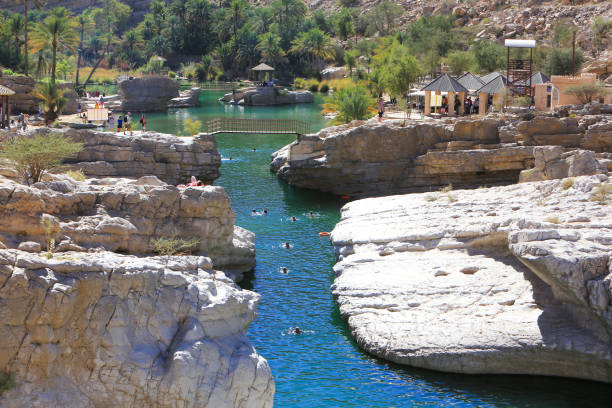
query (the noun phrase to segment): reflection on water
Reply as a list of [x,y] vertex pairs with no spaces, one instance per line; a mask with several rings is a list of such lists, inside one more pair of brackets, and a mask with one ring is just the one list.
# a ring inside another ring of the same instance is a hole
[[[334,254],[329,238],[319,236],[319,232],[330,231],[338,220],[342,200],[325,194],[293,188],[278,180],[268,169],[271,153],[294,139],[290,136],[274,135],[217,135],[217,143],[223,157],[233,159],[222,161],[221,178],[214,183],[224,186],[231,197],[237,224],[256,233],[257,265],[254,272],[247,275],[241,286],[262,294],[257,316],[249,330],[249,337],[259,352],[271,365],[277,387],[275,407],[536,407],[541,408],[610,407],[610,386],[596,383],[550,378],[519,376],[481,376],[455,375],[398,366],[369,356],[358,349],[339,314],[330,292],[333,275]],[[202,92],[202,107],[146,116],[149,129],[173,133],[182,129],[182,122],[187,118],[206,120],[223,115],[264,118],[294,118],[308,121],[314,130],[325,124],[317,105],[301,105],[281,107],[246,107],[223,105],[215,100],[221,93]],[[287,334],[298,326],[304,333],[299,335]],[[251,216],[254,208],[259,215],[266,208],[268,215]],[[281,245],[290,242],[289,250]],[[280,273],[284,266],[289,273]]]

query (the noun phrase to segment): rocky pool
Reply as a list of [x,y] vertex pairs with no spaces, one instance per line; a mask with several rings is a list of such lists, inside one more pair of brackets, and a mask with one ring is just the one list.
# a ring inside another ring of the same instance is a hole
[[[448,374],[397,366],[367,355],[354,344],[333,300],[329,288],[333,280],[334,250],[327,238],[319,238],[318,231],[330,231],[339,219],[340,199],[319,193],[293,188],[278,180],[269,170],[270,154],[293,140],[294,136],[270,135],[217,135],[218,148],[224,159],[221,168],[222,175],[215,184],[226,187],[236,214],[236,224],[256,233],[257,268],[241,285],[262,295],[257,318],[249,328],[249,338],[260,354],[269,361],[276,383],[275,407],[539,407],[609,407],[611,390],[610,385],[564,379],[522,376],[473,376]],[[320,113],[322,99],[317,98],[315,104],[277,107],[244,107],[224,105],[216,101],[221,92],[202,92],[199,108],[170,110],[165,114],[147,114],[147,129],[176,134],[183,130],[183,121],[188,118],[204,121],[221,116],[263,118],[292,118],[308,121],[314,131],[326,125]],[[288,332],[297,325],[306,332],[301,335],[292,335]],[[260,213],[267,208],[268,215],[252,215],[253,208]],[[288,274],[279,273],[282,266],[288,269]],[[290,249],[282,247],[285,242],[290,242]]]

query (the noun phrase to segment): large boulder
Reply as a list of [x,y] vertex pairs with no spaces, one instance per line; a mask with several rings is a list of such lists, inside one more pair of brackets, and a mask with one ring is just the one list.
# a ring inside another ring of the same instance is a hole
[[179,85],[178,81],[167,77],[154,76],[126,79],[118,83],[118,89],[122,100],[121,111],[146,112],[162,111],[166,109],[170,100],[179,96]]
[[525,182],[558,179],[587,175],[602,174],[608,174],[605,164],[598,161],[593,152],[584,150],[576,150],[565,152],[563,148],[559,146],[534,147],[533,153],[535,159],[534,168],[522,171],[520,175],[519,182]]
[[321,78],[325,80],[341,79],[345,77],[347,74],[345,67],[327,67],[320,72]]
[[180,92],[180,96],[172,99],[168,103],[168,108],[183,108],[194,107],[199,106],[199,96],[202,88],[197,87],[193,87],[189,89]]
[[285,89],[274,86],[268,86],[264,87],[258,87],[254,89],[248,90],[244,93],[242,101],[245,105],[254,106],[282,105],[285,104],[312,103],[314,102],[314,97],[312,93],[308,91],[289,91]]
[[17,386],[0,394],[0,406],[8,408],[61,408],[66,407],[169,408],[173,407],[246,408],[273,407],[274,384],[270,367],[249,342],[245,332],[255,316],[259,295],[239,288],[222,273],[213,270],[209,258],[190,256],[140,258],[105,252],[84,253],[72,252],[44,256],[13,250],[0,250],[0,371],[12,373]]
[[343,207],[341,220],[331,234],[338,258],[332,291],[358,345],[374,355],[400,364],[458,373],[483,374],[522,374],[572,377],[612,383],[612,267],[612,222],[603,190],[612,191],[612,185],[605,175],[576,177],[571,187],[559,180],[520,184],[503,187],[384,197],[354,201]]
[[16,92],[10,98],[12,112],[35,113],[39,113],[39,101],[32,93],[36,84],[35,80],[31,77],[23,76],[0,76],[0,85],[5,86]]

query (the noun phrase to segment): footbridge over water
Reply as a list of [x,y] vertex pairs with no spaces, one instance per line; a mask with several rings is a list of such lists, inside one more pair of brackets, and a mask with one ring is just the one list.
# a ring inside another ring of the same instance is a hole
[[289,134],[302,135],[310,133],[310,124],[301,120],[289,119],[259,119],[237,118],[218,118],[206,121],[206,133],[210,134],[233,133],[260,134]]

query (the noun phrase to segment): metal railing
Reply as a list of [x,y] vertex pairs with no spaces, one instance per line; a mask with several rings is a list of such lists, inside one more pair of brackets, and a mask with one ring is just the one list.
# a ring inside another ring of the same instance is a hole
[[195,85],[199,87],[203,90],[230,90],[239,88],[243,85],[239,82],[201,82]]
[[206,122],[206,132],[210,134],[225,133],[240,133],[263,134],[291,134],[302,135],[310,133],[310,125],[303,121],[291,119],[248,119],[226,118],[217,118]]

